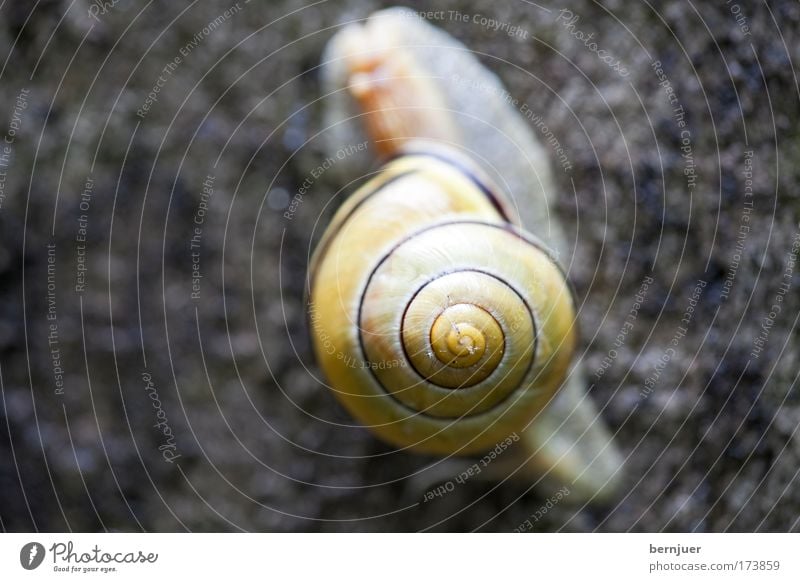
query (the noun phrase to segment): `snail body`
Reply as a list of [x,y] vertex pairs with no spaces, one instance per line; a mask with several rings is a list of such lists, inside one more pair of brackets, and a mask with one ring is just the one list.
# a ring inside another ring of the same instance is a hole
[[[317,246],[309,270],[311,335],[316,355],[330,388],[352,415],[379,437],[401,449],[447,456],[478,454],[514,434],[520,440],[485,472],[500,480],[510,475],[569,484],[571,501],[608,499],[617,484],[622,459],[586,393],[582,365],[572,359],[579,336],[575,300],[557,259],[570,251],[549,207],[554,191],[546,156],[498,80],[460,43],[403,8],[377,12],[363,24],[347,26],[330,41],[324,56],[325,117],[331,149],[366,140],[383,166],[342,204]],[[368,161],[354,156],[339,168],[367,175]],[[456,75],[467,83],[453,82]]]

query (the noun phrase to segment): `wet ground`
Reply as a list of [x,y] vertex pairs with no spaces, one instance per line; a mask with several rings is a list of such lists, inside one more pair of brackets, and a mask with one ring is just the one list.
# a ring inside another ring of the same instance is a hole
[[550,152],[560,195],[556,211],[575,248],[566,265],[581,305],[582,344],[596,400],[627,459],[622,495],[607,507],[580,508],[522,484],[467,483],[434,501],[420,504],[425,478],[408,479],[434,460],[396,452],[356,426],[322,385],[310,348],[303,298],[308,254],[330,212],[329,200],[349,178],[327,171],[290,204],[312,170],[324,162],[317,63],[333,27],[390,4],[363,0],[329,2],[99,2],[0,2],[0,297],[0,415],[0,524],[4,530],[268,530],[272,531],[513,530],[530,517],[536,531],[775,531],[800,530],[798,352],[798,203],[800,5],[787,0],[756,7],[742,2],[571,2],[568,9],[556,3],[449,1],[409,6],[443,12],[430,18],[477,52],[520,100],[542,115],[564,152]]

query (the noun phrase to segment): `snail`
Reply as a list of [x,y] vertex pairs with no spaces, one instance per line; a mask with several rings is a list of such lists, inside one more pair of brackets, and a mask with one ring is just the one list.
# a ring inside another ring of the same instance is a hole
[[[503,442],[518,441],[491,464],[495,479],[512,475],[568,485],[571,499],[608,500],[618,483],[622,458],[586,394],[582,366],[573,360],[579,336],[575,297],[557,258],[568,250],[550,207],[553,189],[547,157],[497,79],[459,42],[406,9],[393,8],[376,13],[363,23],[347,25],[332,38],[323,57],[326,135],[334,148],[366,138],[382,165],[340,207],[318,243],[309,265],[308,284],[311,335],[316,357],[334,395],[357,420],[382,439],[399,449],[448,457],[479,455]],[[352,159],[342,166],[353,172],[365,160]]]

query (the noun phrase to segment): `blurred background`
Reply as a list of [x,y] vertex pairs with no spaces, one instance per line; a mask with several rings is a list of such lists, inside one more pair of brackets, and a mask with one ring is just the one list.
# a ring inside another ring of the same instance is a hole
[[[762,3],[664,1],[484,2],[465,0],[402,3],[417,10],[449,12],[432,22],[465,43],[501,77],[511,95],[540,111],[571,164],[566,170],[549,150],[559,196],[556,211],[575,250],[564,262],[581,304],[581,340],[595,400],[627,459],[621,494],[614,503],[589,509],[560,501],[542,513],[551,492],[531,491],[528,484],[470,481],[434,501],[422,503],[431,458],[395,452],[352,421],[323,384],[311,350],[303,300],[308,255],[333,209],[329,201],[353,177],[327,171],[291,206],[305,180],[328,156],[322,138],[319,59],[326,42],[339,26],[393,4],[368,0],[167,2],[162,0],[0,2],[0,430],[0,528],[9,531],[209,531],[512,531],[538,512],[534,531],[800,531],[798,351],[798,174],[800,170],[800,88],[794,67],[800,62],[800,4],[791,0]],[[518,26],[525,35],[489,25],[489,20]]]

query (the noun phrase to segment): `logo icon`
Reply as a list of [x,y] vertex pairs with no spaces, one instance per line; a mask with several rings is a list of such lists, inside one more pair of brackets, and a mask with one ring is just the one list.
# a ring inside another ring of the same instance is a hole
[[20,562],[23,568],[27,570],[32,570],[41,565],[45,557],[45,549],[43,545],[37,542],[29,542],[23,546],[20,552]]

